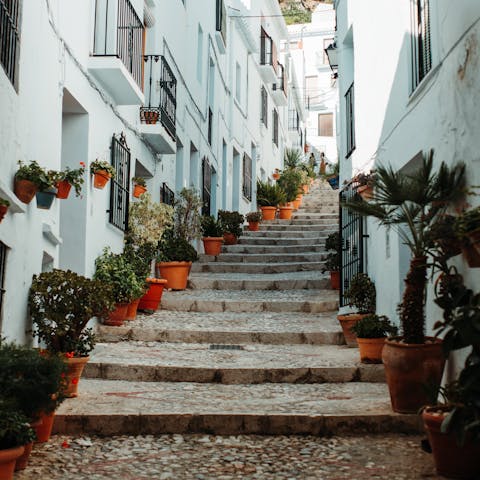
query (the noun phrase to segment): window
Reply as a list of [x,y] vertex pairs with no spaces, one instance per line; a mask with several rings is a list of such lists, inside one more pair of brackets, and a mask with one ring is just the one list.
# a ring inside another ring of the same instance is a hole
[[220,32],[223,39],[224,44],[226,45],[227,18],[226,9],[224,0],[216,0],[216,31]]
[[252,159],[248,155],[244,153],[243,160],[243,185],[242,187],[243,195],[247,200],[251,201],[252,197]]
[[272,139],[274,144],[278,147],[278,114],[277,110],[273,110],[273,135]]
[[241,103],[241,68],[238,62],[236,64],[236,80],[235,97],[239,104]]
[[209,145],[212,145],[212,139],[213,121],[213,113],[210,107],[208,110],[208,141]]
[[268,98],[266,89],[262,85],[261,92],[261,122],[266,126],[264,127],[268,127]]
[[207,158],[204,156],[202,163],[202,198],[203,205],[202,210],[202,215],[211,215],[211,186],[212,172],[212,168]]
[[130,161],[131,155],[127,145],[123,132],[118,140],[115,135],[112,137],[111,152],[111,163],[116,171],[115,177],[111,181],[109,218],[109,222],[121,230],[126,231],[128,224],[129,194],[130,176]]
[[346,129],[347,127],[346,136],[347,143],[346,147],[347,151],[346,158],[348,158],[355,149],[355,128],[354,105],[354,84],[352,83],[345,95],[346,107]]
[[203,69],[203,31],[200,25],[198,25],[197,44],[197,79],[199,83],[202,83]]
[[296,109],[290,109],[289,112],[289,130],[292,131],[297,131],[299,127],[299,117],[298,113]]
[[4,243],[0,242],[0,321],[1,319],[2,306],[3,300],[3,296],[5,292],[4,287],[5,271],[6,263],[7,247]]
[[173,206],[174,205],[175,197],[174,193],[168,186],[164,181],[160,190],[160,201],[165,204]]
[[334,43],[334,38],[332,37],[328,38],[324,38],[323,41],[323,64],[325,65],[329,65],[329,62],[328,57],[325,51],[329,45],[330,45]]
[[18,63],[20,43],[20,14],[21,0],[0,0],[0,62],[7,76],[15,89],[17,89],[18,71]]
[[319,114],[318,117],[318,136],[329,136],[329,137],[333,136],[333,113],[329,113],[325,114]]
[[431,55],[430,13],[429,0],[412,0],[412,65],[413,69],[412,74],[412,84],[414,90],[417,86],[430,70],[432,62]]

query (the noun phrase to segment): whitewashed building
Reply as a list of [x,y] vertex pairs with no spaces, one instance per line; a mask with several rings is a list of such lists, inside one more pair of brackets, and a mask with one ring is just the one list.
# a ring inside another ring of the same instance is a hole
[[[56,267],[67,268],[88,276],[93,273],[95,259],[107,244],[115,251],[122,250],[133,176],[144,177],[154,200],[170,203],[181,188],[194,185],[205,202],[205,213],[215,213],[220,209],[247,211],[255,209],[255,183],[257,178],[268,179],[275,168],[282,165],[284,147],[299,139],[289,139],[287,102],[289,83],[284,81],[277,51],[281,41],[287,38],[286,28],[276,0],[159,0],[12,0],[0,3],[0,126],[0,197],[11,201],[9,212],[0,225],[0,333],[11,339],[26,341],[29,325],[26,298],[33,274]],[[55,201],[50,210],[39,210],[34,199],[28,206],[19,201],[13,193],[13,182],[18,160],[35,161],[47,169],[78,168],[83,161],[87,166],[96,159],[112,162],[120,174],[103,191],[93,188],[91,175],[86,174],[82,197]],[[158,114],[157,124],[147,124],[144,119],[152,112]]]
[[[419,154],[434,149],[436,166],[442,161],[452,164],[458,161],[466,162],[468,182],[472,185],[480,185],[480,139],[478,132],[480,113],[477,104],[480,92],[480,3],[475,0],[465,0],[461,2],[417,0],[402,2],[391,0],[374,0],[367,2],[352,0],[336,0],[337,24],[336,42],[339,64],[338,68],[340,96],[339,141],[341,183],[350,179],[358,172],[367,172],[377,164],[390,165],[395,169],[407,171],[418,166]],[[369,220],[367,226],[364,260],[366,269],[377,285],[377,311],[396,319],[396,307],[401,299],[410,253],[393,231],[388,231]],[[467,284],[478,291],[480,276],[478,269],[470,269],[460,255],[454,259]],[[427,324],[428,334],[441,313],[432,302],[433,293],[430,288],[427,298]],[[474,206],[479,204],[479,197],[470,197],[470,203]]]

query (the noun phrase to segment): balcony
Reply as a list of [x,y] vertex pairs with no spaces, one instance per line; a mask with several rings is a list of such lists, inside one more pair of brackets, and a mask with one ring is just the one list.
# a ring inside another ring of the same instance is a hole
[[275,102],[277,106],[283,106],[287,105],[287,81],[286,70],[284,66],[280,63],[278,63],[278,77],[276,83],[273,84],[273,90],[272,95]]
[[225,0],[216,0],[216,28],[215,37],[218,49],[221,54],[225,54],[226,50],[227,36],[227,16],[225,4]]
[[259,68],[261,76],[265,83],[274,83],[278,81],[277,67],[278,69],[277,51],[276,46],[272,39],[262,27],[260,41],[261,46],[260,57],[260,64]]
[[140,129],[147,142],[154,148],[157,153],[164,154],[171,154],[176,152],[176,90],[177,82],[175,77],[165,58],[161,55],[144,55],[145,87],[146,100],[144,106],[140,108],[140,118],[142,123]]
[[102,85],[117,105],[137,105],[144,103],[143,86],[143,67],[142,58],[144,46],[144,27],[132,6],[129,0],[96,0],[95,18],[94,49],[88,63],[88,70]]

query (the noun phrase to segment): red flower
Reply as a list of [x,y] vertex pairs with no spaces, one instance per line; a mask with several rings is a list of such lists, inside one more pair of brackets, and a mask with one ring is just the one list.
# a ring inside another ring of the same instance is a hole
[[65,355],[66,358],[72,358],[74,357],[74,353],[73,351],[71,352],[66,352]]
[[70,446],[68,442],[67,441],[66,439],[64,442],[63,440],[62,446],[61,444],[62,448],[70,448]]
[[80,162],[80,165],[85,168],[86,166],[85,162]]
[[73,385],[77,385],[79,381],[79,379],[77,378],[73,378],[71,381],[71,382]]

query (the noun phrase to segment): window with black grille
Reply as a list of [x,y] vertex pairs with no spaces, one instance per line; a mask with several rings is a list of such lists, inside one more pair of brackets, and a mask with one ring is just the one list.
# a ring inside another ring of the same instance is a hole
[[355,125],[354,102],[354,86],[353,82],[345,94],[346,108],[346,134],[347,152],[346,157],[348,158],[352,153],[355,149]]
[[242,178],[243,176],[242,187],[243,195],[247,200],[251,201],[252,197],[252,159],[248,155],[244,153],[243,160],[243,173]]
[[4,243],[0,242],[0,326],[1,324],[1,316],[2,310],[3,298],[5,291],[4,287],[5,279],[6,260],[7,254],[7,247]]
[[293,109],[289,109],[289,122],[288,126],[290,131],[297,131],[299,128],[299,116],[297,111],[294,107]]
[[115,135],[112,137],[111,152],[111,163],[117,173],[111,182],[110,199],[109,222],[121,230],[126,231],[128,224],[129,193],[130,177],[130,160],[131,156],[130,151],[126,143],[126,139],[123,132],[118,139]]
[[226,8],[224,0],[216,0],[216,31],[220,32],[223,39],[224,44],[226,45],[227,25],[227,15]]
[[212,145],[212,141],[213,125],[213,113],[211,109],[209,107],[208,112],[208,142],[211,146]]
[[266,89],[262,85],[261,92],[261,122],[266,126],[264,127],[268,127],[268,98]]
[[202,200],[203,204],[202,211],[202,215],[211,215],[211,186],[212,172],[212,168],[207,158],[204,156],[202,163]]
[[414,90],[417,86],[430,70],[432,65],[431,44],[430,17],[430,11],[429,0],[413,0],[412,3],[412,75],[412,85]]
[[175,201],[175,195],[173,191],[168,186],[165,182],[164,182],[161,187],[160,192],[160,201],[165,204],[173,206]]
[[21,0],[0,0],[0,62],[7,76],[14,87],[17,91],[18,85],[18,64],[20,45],[20,22]]
[[278,147],[278,114],[277,110],[273,110],[273,134],[272,139],[274,144]]

